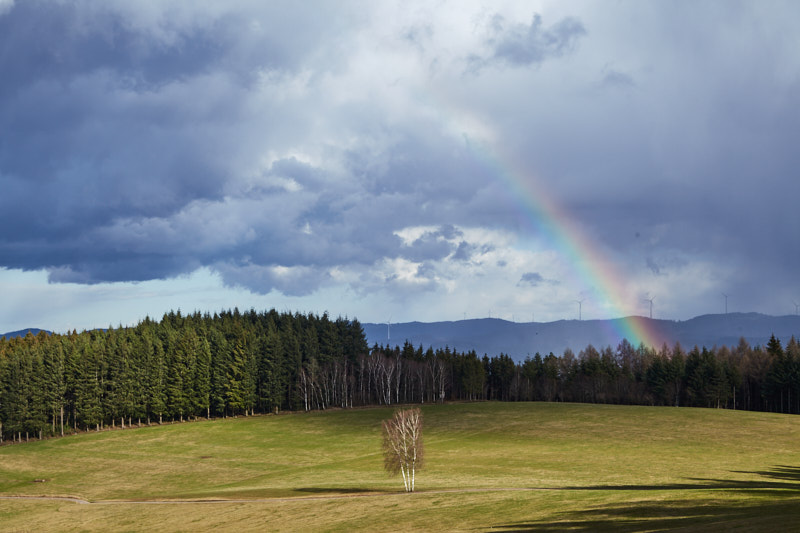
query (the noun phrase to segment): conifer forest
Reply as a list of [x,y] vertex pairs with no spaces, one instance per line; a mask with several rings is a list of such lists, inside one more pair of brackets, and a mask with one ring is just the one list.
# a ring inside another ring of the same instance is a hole
[[596,348],[590,345],[577,353],[535,355],[519,362],[504,354],[491,355],[410,345],[369,347],[359,321],[324,315],[233,310],[212,314],[169,312],[159,322],[148,318],[133,326],[49,335],[45,332],[20,338],[0,338],[0,437],[4,442],[43,438],[81,431],[217,417],[375,405],[415,404],[471,400],[580,402],[709,407],[800,414],[800,345],[793,336],[784,346],[773,336],[765,347],[751,346],[743,340],[733,347],[635,347],[624,340],[616,347]]

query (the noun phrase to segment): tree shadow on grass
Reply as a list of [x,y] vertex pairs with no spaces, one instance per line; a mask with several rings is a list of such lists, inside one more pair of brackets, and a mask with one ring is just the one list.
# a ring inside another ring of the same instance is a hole
[[784,501],[745,505],[740,502],[726,503],[704,500],[668,500],[656,502],[640,502],[627,505],[616,505],[566,514],[562,520],[538,522],[534,521],[492,526],[492,531],[515,532],[536,532],[545,533],[565,531],[587,532],[602,531],[628,532],[643,531],[724,531],[738,528],[749,531],[797,531],[800,515],[800,498]]
[[[768,479],[739,480],[691,479],[692,483],[656,485],[629,485],[623,486],[601,485],[563,488],[563,490],[620,491],[687,491],[686,497],[652,501],[641,501],[628,504],[616,504],[578,511],[564,512],[558,520],[524,522],[495,525],[491,529],[509,532],[601,531],[669,531],[678,529],[715,531],[739,528],[755,531],[800,531],[800,468],[788,466],[777,466],[768,471],[735,473],[755,475]],[[692,495],[690,491],[705,491],[722,489],[726,494],[718,498],[711,492]]]
[[767,471],[758,471],[754,472],[740,471],[734,471],[734,473],[752,474],[756,474],[763,477],[793,482],[791,483],[782,483],[782,485],[792,486],[796,489],[800,489],[800,467],[795,467],[784,465],[778,465]]

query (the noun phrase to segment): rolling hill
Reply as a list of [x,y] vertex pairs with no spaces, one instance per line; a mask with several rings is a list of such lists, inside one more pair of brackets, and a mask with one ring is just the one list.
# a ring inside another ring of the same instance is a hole
[[[36,335],[43,330],[36,328],[29,328],[6,333],[0,334],[0,337],[12,338],[15,337],[22,337],[26,336],[29,331],[32,335]],[[48,335],[53,334],[50,331],[44,330]]]
[[424,406],[425,467],[417,473],[415,494],[402,493],[402,480],[384,473],[380,423],[392,414],[393,407],[243,417],[96,432],[3,446],[0,456],[0,511],[3,531],[528,531],[627,532],[650,531],[796,531],[800,519],[799,464],[800,421],[796,416],[716,409],[512,402],[482,402]]
[[[407,340],[415,346],[441,348],[448,347],[463,351],[475,350],[479,354],[497,355],[503,352],[519,361],[535,353],[561,355],[567,347],[577,352],[591,344],[598,348],[609,346],[616,347],[622,339],[619,331],[624,330],[622,322],[632,319],[588,320],[563,320],[541,323],[537,322],[521,323],[492,318],[431,322],[411,322],[392,324],[387,338],[387,324],[362,323],[369,345],[401,345]],[[800,315],[773,316],[755,313],[704,314],[685,321],[677,321],[632,317],[645,328],[656,333],[660,343],[665,342],[671,346],[676,342],[687,348],[697,345],[706,347],[736,345],[742,337],[752,345],[764,345],[773,334],[785,344],[792,335],[800,337]],[[35,335],[42,330],[36,327],[0,334],[7,338],[23,336],[30,332]]]
[[[590,344],[598,348],[609,346],[616,347],[622,339],[618,331],[624,330],[622,322],[631,319],[595,320],[564,320],[542,323],[520,323],[497,319],[484,318],[445,322],[422,323],[414,322],[391,324],[390,337],[387,343],[387,324],[362,323],[369,344],[401,345],[407,340],[415,346],[449,347],[462,351],[475,350],[479,355],[504,353],[518,360],[538,352],[544,355],[550,352],[560,356],[567,347],[577,352]],[[655,332],[660,341],[672,346],[679,341],[683,347],[736,345],[742,337],[752,345],[765,345],[772,333],[784,343],[793,335],[800,336],[800,315],[772,316],[756,313],[728,313],[703,315],[684,321],[663,320],[634,317],[643,327]]]

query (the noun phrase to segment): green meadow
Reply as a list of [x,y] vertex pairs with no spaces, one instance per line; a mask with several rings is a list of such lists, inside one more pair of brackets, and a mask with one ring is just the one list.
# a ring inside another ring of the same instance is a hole
[[[800,531],[800,417],[728,410],[545,403],[469,403],[424,407],[425,468],[417,474],[417,493],[402,494],[402,480],[386,476],[382,467],[380,422],[393,414],[389,407],[235,418],[99,432],[0,447],[0,496],[31,496],[41,499],[0,499],[0,531],[88,531],[319,530],[602,531],[730,530],[745,531]],[[43,497],[72,497],[74,501]]]

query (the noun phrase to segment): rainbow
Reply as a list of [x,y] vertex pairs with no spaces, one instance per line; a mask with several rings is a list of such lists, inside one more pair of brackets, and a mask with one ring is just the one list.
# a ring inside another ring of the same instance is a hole
[[480,144],[470,142],[471,153],[489,169],[493,176],[500,180],[518,202],[532,230],[543,237],[572,266],[574,278],[591,289],[600,299],[605,301],[610,316],[622,317],[605,322],[614,330],[609,333],[619,340],[626,339],[635,346],[643,344],[647,347],[659,348],[665,339],[659,331],[656,321],[632,314],[624,299],[625,290],[622,277],[611,261],[586,235],[575,223],[570,215],[529,172],[512,163],[514,158],[499,154],[498,149],[489,149]]

